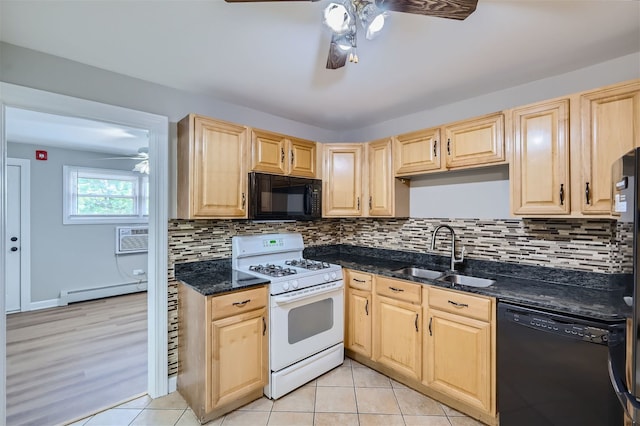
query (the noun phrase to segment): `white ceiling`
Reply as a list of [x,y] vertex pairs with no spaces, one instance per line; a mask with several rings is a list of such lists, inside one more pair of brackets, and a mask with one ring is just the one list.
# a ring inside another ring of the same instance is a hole
[[29,144],[95,152],[107,153],[126,156],[135,155],[140,148],[148,148],[148,131],[109,123],[57,115],[11,107],[7,107],[5,112],[6,130],[6,137],[8,142]]
[[60,1],[0,0],[0,40],[185,91],[202,94],[319,127],[336,130],[352,130],[386,120],[573,70],[640,51],[640,0],[479,0],[476,12],[463,21],[392,12],[381,35],[372,41],[359,37],[358,51],[360,62],[337,70],[324,69],[331,35],[321,22],[322,11],[328,2],[291,1],[231,4],[220,0],[198,1]]

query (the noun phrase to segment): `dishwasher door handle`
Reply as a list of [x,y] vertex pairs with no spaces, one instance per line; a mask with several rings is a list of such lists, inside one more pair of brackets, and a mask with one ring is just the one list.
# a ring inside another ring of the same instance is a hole
[[634,425],[639,420],[637,414],[640,410],[640,402],[628,391],[624,374],[625,370],[625,346],[624,341],[620,343],[609,345],[608,370],[610,380],[616,394],[626,414],[632,421]]

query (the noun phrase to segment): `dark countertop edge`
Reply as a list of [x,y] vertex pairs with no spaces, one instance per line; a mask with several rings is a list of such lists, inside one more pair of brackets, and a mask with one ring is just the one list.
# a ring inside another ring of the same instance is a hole
[[[595,319],[607,322],[617,322],[629,316],[632,310],[624,304],[622,297],[625,291],[623,280],[613,274],[609,278],[605,273],[596,278],[604,281],[592,287],[522,277],[517,274],[511,275],[504,273],[501,262],[480,261],[472,268],[458,270],[455,272],[496,280],[496,284],[485,288],[456,285],[431,279],[420,278],[392,271],[407,266],[414,266],[443,271],[449,270],[449,258],[444,256],[447,265],[442,266],[442,261],[430,259],[425,263],[424,255],[414,256],[403,256],[386,249],[374,249],[340,245],[339,247],[324,246],[317,250],[311,249],[303,254],[306,257],[338,264],[345,268],[358,270],[388,277],[496,298],[500,301],[561,313],[588,319]],[[566,280],[572,276],[578,281],[589,272],[565,270],[562,274]],[[427,255],[427,257],[435,258],[443,256]],[[497,269],[502,273],[487,272]],[[487,269],[478,271],[480,265]],[[543,267],[531,267],[539,270]],[[378,254],[371,257],[367,254]],[[517,268],[522,265],[513,265]],[[586,282],[592,283],[593,279]]]
[[200,261],[175,264],[175,276],[178,281],[188,286],[204,296],[218,295],[231,292],[243,290],[254,287],[266,285],[270,283],[270,279],[258,277],[235,270],[231,266],[231,259],[214,260]]

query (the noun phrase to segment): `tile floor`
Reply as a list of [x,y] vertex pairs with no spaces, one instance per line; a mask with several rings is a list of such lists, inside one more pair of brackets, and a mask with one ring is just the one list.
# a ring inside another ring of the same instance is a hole
[[[478,426],[482,424],[389,378],[350,359],[346,359],[343,365],[336,368],[306,385],[275,401],[270,400],[264,397],[207,424],[211,426],[245,425],[250,426],[267,425],[322,426],[413,425],[436,426]],[[145,396],[71,424],[71,426],[132,426],[137,425],[160,426],[198,426],[199,422],[180,394],[176,392],[154,400]]]

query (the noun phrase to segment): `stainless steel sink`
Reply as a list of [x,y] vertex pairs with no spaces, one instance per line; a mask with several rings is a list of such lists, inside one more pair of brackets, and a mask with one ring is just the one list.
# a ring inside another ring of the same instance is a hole
[[433,270],[411,267],[405,267],[392,272],[409,275],[420,278],[431,279],[436,279],[442,276],[443,272]]
[[442,281],[465,286],[478,287],[488,287],[494,284],[495,280],[488,279],[468,276],[464,275],[456,274],[447,274],[436,279],[439,281]]

